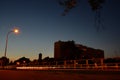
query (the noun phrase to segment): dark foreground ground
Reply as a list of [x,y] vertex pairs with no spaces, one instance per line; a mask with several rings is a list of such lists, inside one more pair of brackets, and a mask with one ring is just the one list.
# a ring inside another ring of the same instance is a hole
[[54,70],[50,71],[49,69],[49,71],[45,70],[47,71],[29,71],[25,70],[27,71],[15,70],[0,70],[0,80],[120,80],[120,72],[116,71],[52,71]]

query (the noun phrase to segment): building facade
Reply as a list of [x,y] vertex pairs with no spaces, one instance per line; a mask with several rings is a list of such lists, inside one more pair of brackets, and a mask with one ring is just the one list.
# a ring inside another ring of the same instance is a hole
[[73,41],[58,41],[54,43],[54,58],[57,59],[66,59],[70,60],[77,59],[87,59],[100,58],[104,58],[104,51],[99,49],[96,49],[81,45],[82,44],[75,44],[75,42]]

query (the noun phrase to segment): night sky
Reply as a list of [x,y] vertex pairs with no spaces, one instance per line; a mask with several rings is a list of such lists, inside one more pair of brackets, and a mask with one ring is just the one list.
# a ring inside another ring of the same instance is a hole
[[100,27],[98,31],[94,25],[95,21],[95,14],[91,9],[89,5],[86,0],[78,0],[78,3],[76,7],[70,10],[70,12],[65,16],[61,16],[64,10],[64,8],[58,4],[58,0],[0,0],[0,57],[4,56],[5,41],[7,32],[8,32],[15,27],[18,27],[20,30],[20,34],[16,35],[12,33],[9,36],[8,48],[7,53],[7,57],[11,59],[9,60],[14,60],[24,56],[31,59],[31,60],[36,59],[38,59],[38,54],[41,53],[43,54],[43,58],[47,56],[52,57],[54,56],[54,42],[58,41],[59,40],[63,41],[74,40],[76,44],[80,44],[97,49],[101,49],[104,50],[105,54],[105,58],[109,57],[113,57],[120,56],[120,4],[120,0],[106,0],[101,11],[101,20],[104,26],[104,29]]

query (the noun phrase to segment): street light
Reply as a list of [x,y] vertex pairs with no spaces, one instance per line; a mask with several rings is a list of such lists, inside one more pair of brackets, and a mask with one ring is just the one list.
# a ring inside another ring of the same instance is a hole
[[12,30],[7,33],[6,40],[5,50],[4,57],[6,57],[7,50],[8,42],[8,38],[9,34],[13,32],[13,33],[18,34],[19,33],[19,29],[16,28]]

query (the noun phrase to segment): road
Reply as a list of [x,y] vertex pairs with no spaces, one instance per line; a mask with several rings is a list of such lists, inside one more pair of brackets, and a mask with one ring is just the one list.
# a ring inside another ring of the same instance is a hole
[[102,72],[96,71],[98,72],[94,71],[79,71],[75,72],[71,71],[63,72],[65,71],[31,71],[25,70],[27,71],[19,70],[0,70],[0,80],[120,80],[120,72]]

